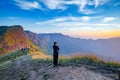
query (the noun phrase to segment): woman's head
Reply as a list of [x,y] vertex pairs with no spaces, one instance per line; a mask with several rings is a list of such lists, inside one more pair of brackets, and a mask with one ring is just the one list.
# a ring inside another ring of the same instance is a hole
[[54,42],[54,45],[57,45],[57,42]]

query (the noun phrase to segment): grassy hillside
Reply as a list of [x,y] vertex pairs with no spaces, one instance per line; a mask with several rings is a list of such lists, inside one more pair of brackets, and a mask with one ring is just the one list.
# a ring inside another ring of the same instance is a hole
[[16,26],[1,26],[0,29],[0,55],[1,55],[17,50],[23,48],[28,48],[31,50],[28,52],[32,53],[35,52],[39,52],[40,51],[41,52],[40,48],[39,48],[34,44],[30,41],[30,40],[26,35],[24,32],[23,27],[18,25],[14,25]]
[[28,54],[30,50],[29,47],[28,49],[22,50],[23,49],[18,50],[5,54],[0,57],[0,64],[4,64],[3,63],[8,61],[12,61],[20,57]]
[[112,61],[110,62],[104,61],[100,59],[99,59],[96,57],[92,55],[93,56],[89,55],[87,56],[75,56],[67,58],[63,57],[60,58],[60,64],[65,65],[74,65],[78,66],[82,64],[83,65],[88,65],[102,67],[115,68],[120,68],[120,63]]

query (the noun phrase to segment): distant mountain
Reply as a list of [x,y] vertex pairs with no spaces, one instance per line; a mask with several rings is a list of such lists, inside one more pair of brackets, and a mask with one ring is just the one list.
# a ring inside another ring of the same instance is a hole
[[40,38],[41,38],[45,39],[48,44],[49,45],[51,50],[52,50],[52,46],[54,41],[57,41],[59,45],[61,50],[60,49],[60,54],[68,54],[83,53],[93,53],[99,55],[108,57],[115,58],[118,60],[120,60],[120,57],[117,56],[120,56],[120,40],[119,36],[118,38],[102,39],[94,40],[90,39],[86,39],[74,38],[64,35],[60,33],[51,33],[49,34],[39,34]]
[[[39,34],[40,38],[45,39],[49,46],[50,46],[50,47],[52,51],[53,42],[56,41],[58,42],[61,49],[60,52],[63,54],[69,54],[74,53],[78,51],[78,52],[83,50],[77,45],[76,44],[76,39],[74,38],[72,38],[68,36],[64,35],[60,33],[52,33],[50,34]],[[81,41],[80,42],[81,44]],[[82,45],[82,47],[83,47],[83,46]]]
[[49,54],[50,53],[50,49],[48,43],[49,42],[45,42],[49,40],[42,38],[41,39],[39,35],[30,31],[25,31],[26,34],[33,43],[42,49],[45,53]]
[[0,55],[2,55],[9,52],[23,48],[30,48],[30,53],[38,51],[40,51],[40,48],[38,47],[33,43],[31,41],[24,32],[23,27],[18,25],[14,25],[16,26],[0,26]]

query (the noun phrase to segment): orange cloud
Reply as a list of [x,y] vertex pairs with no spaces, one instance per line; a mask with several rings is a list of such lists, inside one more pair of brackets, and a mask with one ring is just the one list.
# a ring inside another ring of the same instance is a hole
[[95,39],[102,38],[109,38],[116,37],[120,37],[120,30],[93,30],[91,31],[80,31],[78,32],[79,31],[75,32],[68,33],[72,36],[85,38],[91,38]]

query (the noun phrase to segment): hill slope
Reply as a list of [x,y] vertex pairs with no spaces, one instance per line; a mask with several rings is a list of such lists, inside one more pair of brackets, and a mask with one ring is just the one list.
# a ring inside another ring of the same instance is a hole
[[1,26],[0,29],[0,55],[2,55],[9,52],[23,48],[30,48],[30,53],[38,51],[41,51],[40,48],[39,48],[34,44],[30,41],[30,40],[26,35],[24,32],[23,27],[18,25],[14,26]]
[[41,37],[37,34],[30,31],[25,31],[26,34],[32,42],[43,50],[43,52],[47,53],[48,55],[50,52],[51,51],[49,46],[47,42],[45,41],[49,41],[43,38],[39,38]]

